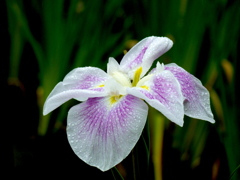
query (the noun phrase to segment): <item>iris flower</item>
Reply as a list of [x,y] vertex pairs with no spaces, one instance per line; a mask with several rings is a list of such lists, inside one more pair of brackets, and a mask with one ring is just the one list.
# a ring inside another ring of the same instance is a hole
[[95,67],[86,67],[76,68],[66,75],[62,82],[58,83],[47,98],[44,105],[43,114],[47,114],[72,98],[83,102],[71,108],[68,113],[67,122],[67,135],[70,145],[77,156],[89,165],[94,166],[103,171],[108,170],[122,161],[131,151],[139,139],[146,122],[148,111],[148,104],[159,111],[171,121],[182,127],[183,123],[184,114],[190,117],[205,120],[214,123],[213,115],[210,108],[210,103],[209,94],[207,90],[197,78],[190,74],[182,68],[175,64],[169,64],[165,65],[157,62],[156,67],[147,74],[153,63],[156,59],[170,49],[174,43],[166,37],[152,37],[144,38],[126,53],[119,64],[114,58],[110,58],[107,67],[107,72]]

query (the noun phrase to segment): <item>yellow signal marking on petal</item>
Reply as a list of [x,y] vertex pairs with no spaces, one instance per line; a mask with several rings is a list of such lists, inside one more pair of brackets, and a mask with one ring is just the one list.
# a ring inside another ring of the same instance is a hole
[[135,87],[140,79],[140,78],[142,71],[142,67],[139,67],[135,72],[133,79],[132,86]]
[[111,96],[110,99],[110,104],[112,105],[118,101],[122,96],[123,95],[118,95],[114,96]]
[[140,87],[144,89],[149,90],[149,87],[145,85],[141,86]]
[[106,85],[101,84],[103,85],[99,85],[94,88],[104,87]]

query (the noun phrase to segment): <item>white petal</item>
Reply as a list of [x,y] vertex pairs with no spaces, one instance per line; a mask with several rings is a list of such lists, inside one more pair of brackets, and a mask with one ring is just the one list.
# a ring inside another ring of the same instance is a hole
[[80,101],[85,101],[87,98],[92,97],[100,97],[105,96],[109,93],[109,89],[105,87],[105,83],[111,79],[111,76],[110,76],[99,68],[90,67],[86,67],[84,68],[77,68],[73,70],[65,76],[64,80],[56,85],[46,100],[45,104],[44,105],[43,112],[44,116],[61,105],[67,101],[73,98]]
[[182,92],[185,98],[184,105],[185,114],[191,117],[208,121],[212,123],[216,122],[213,118],[213,115],[211,111],[209,93],[207,89],[202,85],[201,81],[180,67],[175,64],[169,64],[165,66],[165,69],[171,71],[178,80],[181,86]]
[[84,102],[71,108],[68,115],[67,133],[69,142],[73,150],[79,158],[88,164],[96,167],[103,171],[106,171],[113,167],[122,161],[131,151],[140,137],[146,121],[148,109],[148,106],[141,100],[131,95],[122,96],[122,97],[114,103],[111,102],[111,97],[91,98]]
[[119,71],[119,64],[118,63],[114,58],[110,57],[107,65],[107,73],[110,75],[116,71]]
[[107,73],[111,76],[119,83],[123,86],[130,87],[131,87],[131,83],[129,78],[128,78],[127,74],[124,74],[126,73],[120,71],[119,65],[117,61],[113,58],[109,58],[109,61],[107,65]]
[[130,78],[133,78],[135,72],[137,68],[142,67],[143,69],[141,76],[142,78],[151,66],[154,60],[156,59],[166,52],[172,47],[173,43],[171,40],[166,37],[157,37],[151,36],[153,37],[148,37],[142,40],[132,48],[131,48],[129,52],[125,54],[120,64],[120,70],[128,74]]
[[162,71],[162,72],[153,74],[148,76],[146,76],[146,80],[144,83],[144,79],[140,81],[137,85],[137,87],[129,88],[127,90],[128,93],[145,100],[148,103],[153,107],[159,111],[164,115],[170,120],[180,126],[183,126],[183,119],[184,115],[183,104],[183,97],[181,91],[180,85],[177,80],[170,71]]

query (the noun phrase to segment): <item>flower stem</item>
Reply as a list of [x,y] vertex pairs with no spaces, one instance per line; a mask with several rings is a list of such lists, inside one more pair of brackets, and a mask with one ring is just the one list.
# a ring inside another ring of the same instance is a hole
[[136,175],[137,177],[136,172],[136,168],[135,161],[136,163],[135,158],[134,151],[135,147],[132,151],[132,158],[133,172],[133,180],[137,180],[137,178]]

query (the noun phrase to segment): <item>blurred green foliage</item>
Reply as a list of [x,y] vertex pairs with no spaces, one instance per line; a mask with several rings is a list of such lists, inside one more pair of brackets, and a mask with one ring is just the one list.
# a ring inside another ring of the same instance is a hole
[[[73,102],[65,103],[54,115],[42,116],[43,103],[55,85],[74,67],[95,66],[105,69],[108,57],[116,57],[119,62],[125,49],[130,49],[135,42],[147,36],[167,36],[175,42],[173,48],[158,60],[167,63],[174,62],[199,78],[211,93],[211,102],[216,122],[214,125],[201,121],[185,117],[185,123],[183,128],[177,127],[152,109],[149,118],[150,123],[151,151],[147,150],[147,154],[151,153],[155,180],[163,177],[171,179],[171,175],[166,174],[172,171],[164,169],[164,162],[173,160],[171,152],[164,151],[169,143],[170,148],[176,150],[179,155],[177,160],[183,163],[188,162],[190,167],[193,171],[203,164],[205,155],[212,156],[207,165],[210,170],[209,179],[221,179],[221,169],[227,167],[226,171],[229,176],[240,163],[239,122],[237,83],[238,54],[240,23],[240,1],[214,0],[198,0],[194,1],[184,0],[171,0],[167,1],[161,0],[134,0],[130,1],[124,0],[111,1],[107,0],[73,0],[69,1],[59,0],[54,1],[44,0],[33,0],[29,2],[21,0],[7,0],[8,26],[11,41],[9,63],[9,79],[14,79],[15,83],[19,81],[19,69],[22,58],[22,53],[27,43],[31,44],[39,69],[38,75],[39,87],[36,92],[40,114],[39,118],[38,133],[41,137],[56,132],[64,126],[68,109]],[[213,154],[219,148],[209,149],[214,141],[219,141],[227,160],[226,162],[221,154]],[[240,172],[236,170],[231,179],[240,179]],[[172,162],[173,166],[172,172],[177,169],[178,162]],[[121,166],[118,171],[124,174],[125,169]],[[187,173],[183,171],[182,177],[191,177]],[[146,138],[142,138],[146,145]],[[170,157],[161,157],[165,155]],[[119,174],[115,172],[115,176]]]

